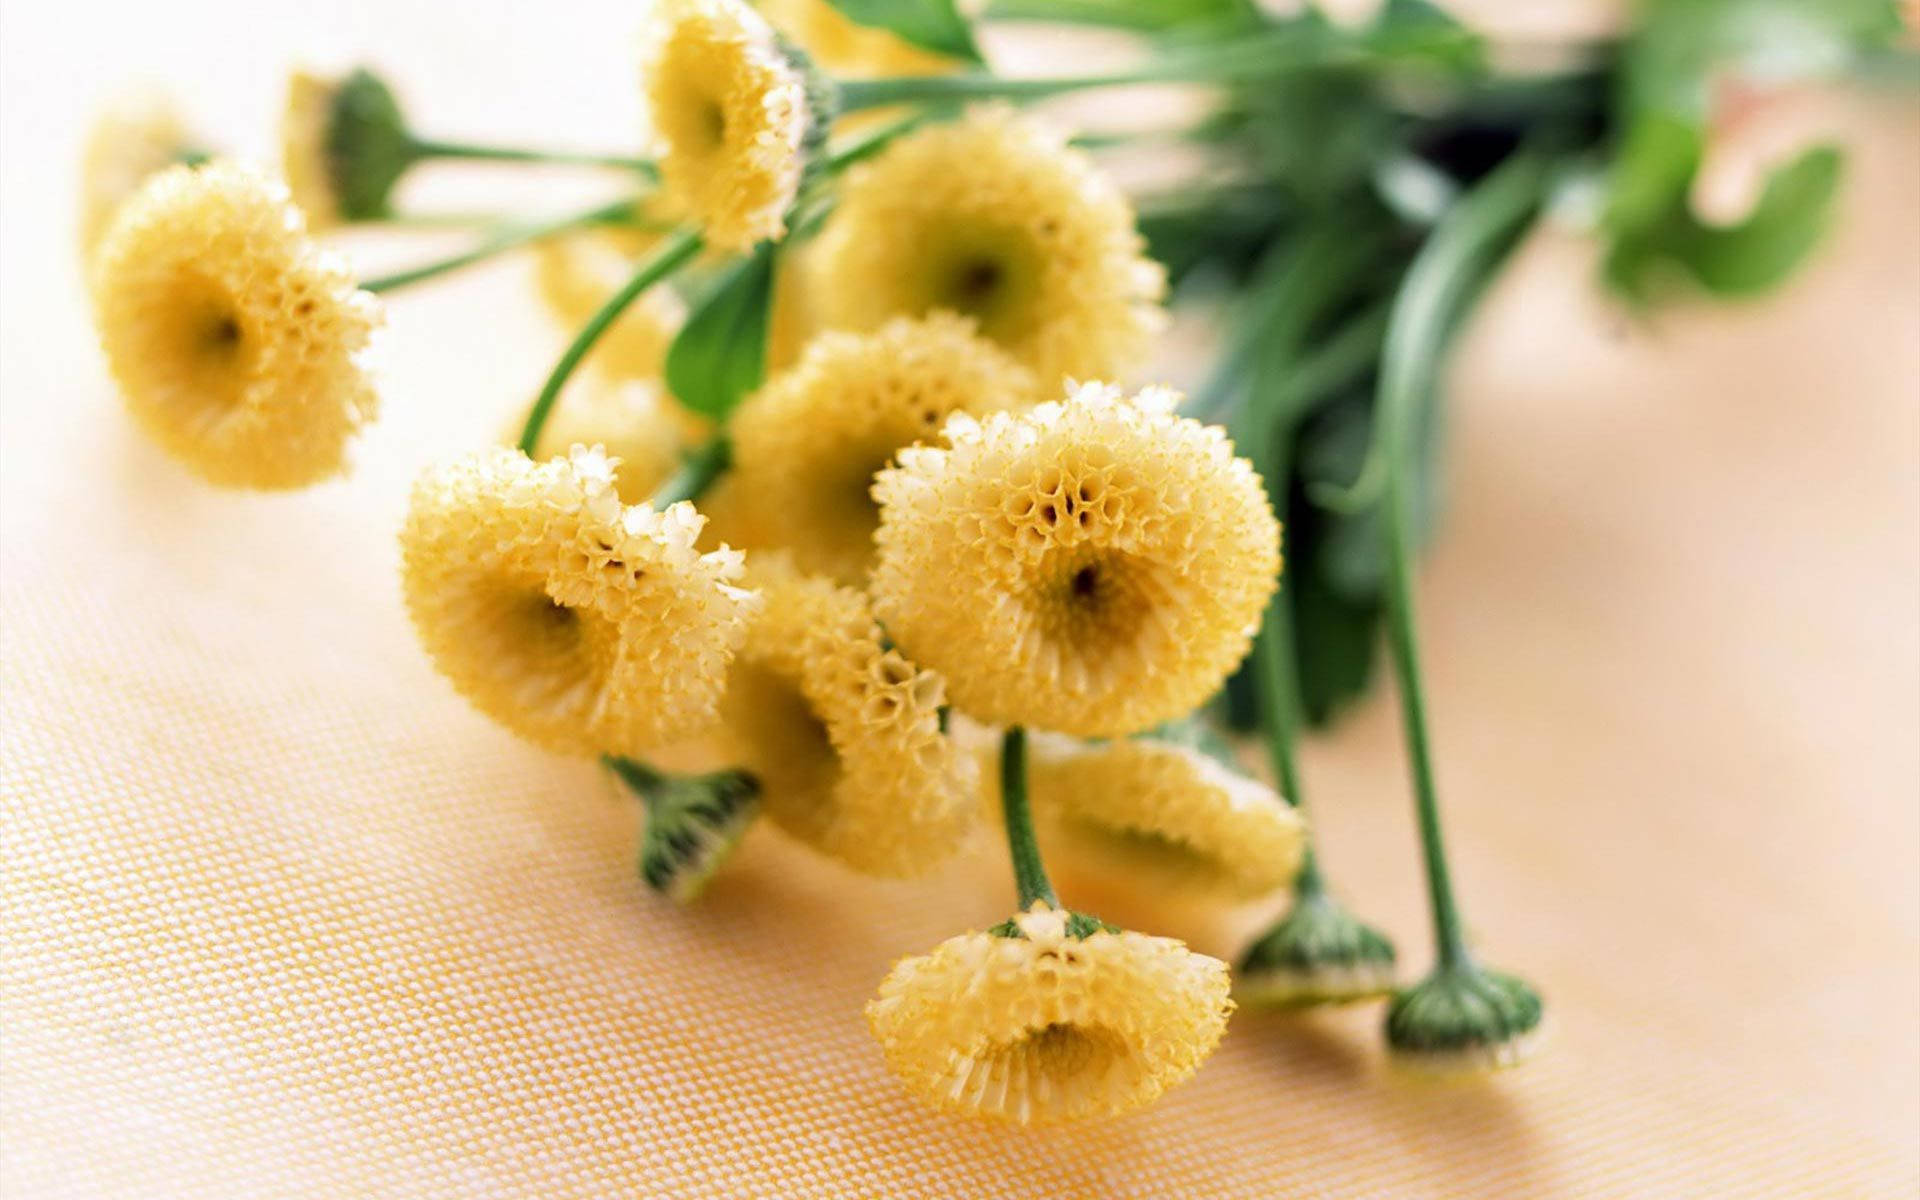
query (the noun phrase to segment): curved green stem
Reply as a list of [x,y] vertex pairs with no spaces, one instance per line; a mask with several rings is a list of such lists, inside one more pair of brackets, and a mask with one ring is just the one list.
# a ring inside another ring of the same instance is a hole
[[1026,761],[1026,732],[1021,726],[1009,726],[1003,734],[1000,767],[1002,805],[1011,862],[1017,889],[1019,910],[1024,912],[1035,902],[1042,901],[1058,909],[1059,902],[1045,873],[1032,822],[1028,799]]
[[1383,514],[1388,566],[1386,598],[1389,649],[1400,684],[1398,690],[1414,788],[1439,963],[1443,970],[1470,963],[1443,842],[1418,652],[1413,601],[1413,543],[1409,470],[1413,438],[1423,403],[1437,386],[1449,337],[1490,272],[1537,210],[1546,184],[1546,163],[1523,149],[1460,200],[1437,227],[1408,270],[1389,319],[1378,400],[1377,449],[1383,461]]
[[1150,83],[1224,84],[1357,60],[1364,52],[1360,45],[1333,40],[1312,29],[1278,30],[1203,48],[1167,53],[1141,66],[1106,74],[1041,77],[1003,77],[981,72],[949,75],[838,81],[840,110],[846,112],[905,103],[958,102],[992,98],[1032,100],[1087,89]]
[[359,287],[370,292],[387,292],[443,275],[480,262],[516,248],[576,229],[609,222],[631,211],[634,202],[630,198],[545,222],[522,225],[499,230],[468,251],[432,263],[363,281]]
[[690,231],[677,234],[640,265],[631,279],[600,308],[580,330],[556,363],[527,417],[517,444],[524,454],[532,455],[546,421],[564,385],[592,347],[618,317],[648,288],[668,277],[698,254],[704,245],[700,235]]
[[658,178],[658,168],[652,160],[640,157],[474,144],[442,140],[414,138],[409,144],[414,159],[440,158],[470,160],[596,166],[635,171],[652,178]]
[[731,443],[725,434],[718,434],[686,458],[679,469],[654,492],[649,501],[656,510],[661,510],[677,502],[697,500],[731,464]]

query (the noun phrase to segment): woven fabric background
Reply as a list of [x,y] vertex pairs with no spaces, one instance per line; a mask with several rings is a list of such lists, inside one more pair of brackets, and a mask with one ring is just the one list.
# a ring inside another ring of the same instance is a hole
[[[1403,1078],[1382,1061],[1376,1009],[1301,1018],[1240,1013],[1216,1059],[1154,1110],[1107,1125],[1028,1134],[929,1116],[885,1075],[859,1011],[893,958],[1005,916],[1012,892],[993,846],[978,846],[938,879],[910,886],[863,882],[760,831],[700,906],[679,912],[644,891],[632,870],[637,812],[588,768],[522,746],[457,700],[418,652],[399,605],[393,536],[409,480],[425,461],[480,443],[537,384],[559,339],[532,306],[524,263],[504,263],[394,304],[383,417],[352,481],[282,498],[215,493],[193,482],[132,433],[92,349],[72,247],[72,175],[90,106],[116,81],[141,73],[175,82],[218,136],[259,147],[287,62],[371,51],[433,130],[618,145],[635,118],[627,11],[506,5],[112,6],[6,3],[0,20],[0,921],[0,1190],[12,1197],[440,1196],[889,1198],[1507,1196],[1912,1196],[1920,1181],[1920,368],[1920,122],[1883,99],[1828,104],[1857,147],[1845,221],[1818,264],[1787,295],[1733,312],[1690,306],[1643,327],[1612,313],[1588,291],[1590,250],[1555,231],[1531,242],[1471,332],[1455,378],[1447,527],[1422,583],[1441,771],[1467,913],[1488,956],[1540,982],[1553,1020],[1544,1056],[1518,1073],[1451,1086]],[[1393,929],[1413,971],[1426,963],[1421,893],[1394,713],[1380,695],[1306,757],[1327,860],[1355,904]],[[1113,916],[1229,954],[1269,910],[1208,916],[1085,889],[1068,894]]]

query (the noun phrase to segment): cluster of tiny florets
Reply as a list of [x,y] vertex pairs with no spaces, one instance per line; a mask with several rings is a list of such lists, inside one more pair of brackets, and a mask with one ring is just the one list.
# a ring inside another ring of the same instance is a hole
[[430,472],[416,485],[401,539],[406,600],[418,634],[438,667],[476,707],[531,740],[559,752],[637,754],[712,726],[729,666],[757,602],[753,593],[735,585],[743,571],[739,554],[725,549],[702,554],[694,546],[704,521],[689,503],[661,510],[622,504],[612,482],[616,465],[598,448],[575,447],[569,456],[537,464],[515,450],[494,449]]
[[1300,867],[1305,846],[1305,825],[1296,811],[1264,784],[1232,770],[1196,749],[1148,737],[1089,744],[1058,736],[1036,735],[1029,744],[1028,777],[1031,802],[1049,847],[1084,865],[1147,887],[1186,891],[1235,900],[1257,899],[1288,885]]
[[[588,378],[575,381],[562,395],[541,430],[532,457],[539,460],[565,455],[573,445],[600,446],[614,466],[614,487],[620,499],[630,505],[644,503],[677,470],[690,447],[685,415],[655,381],[606,382]],[[503,431],[503,442],[516,443],[522,431],[527,411],[521,409]]]
[[212,483],[265,489],[301,487],[342,473],[352,436],[375,415],[378,399],[362,358],[383,313],[374,297],[357,289],[343,261],[314,247],[284,186],[238,166],[218,163],[197,167],[173,166],[153,176],[126,202],[92,258],[96,326],[110,366],[136,419],[163,447]]
[[974,763],[945,736],[939,714],[946,697],[941,679],[888,646],[861,593],[794,570],[779,554],[756,557],[752,579],[765,601],[734,668],[722,709],[735,755],[761,781],[763,810],[782,830],[865,873],[899,878],[923,873],[954,850],[976,812]]
[[1152,389],[1130,398],[1113,386],[1091,384],[1024,412],[950,418],[943,432],[948,448],[912,447],[874,485],[881,512],[872,585],[880,618],[901,647],[945,675],[957,706],[982,721],[1090,736],[1125,735],[1186,714],[1210,696],[1245,654],[1280,570],[1279,530],[1260,480],[1217,428],[1174,415],[1175,395]]
[[194,149],[194,139],[169,99],[161,94],[140,89],[117,98],[102,111],[90,131],[83,151],[79,227],[82,254],[90,254],[104,235],[122,204],[152,175],[179,162]]
[[789,550],[800,567],[852,583],[863,582],[873,555],[873,534],[880,517],[870,493],[874,476],[902,448],[934,437],[947,417],[956,412],[979,414],[1025,405],[1033,400],[1033,377],[993,344],[976,337],[971,321],[946,312],[920,319],[898,318],[867,334],[826,332],[813,339],[798,363],[773,378],[735,413],[730,424],[734,444],[735,484],[754,509],[765,538]]
[[1192,1074],[1219,1043],[1232,1007],[1227,966],[1172,939],[1104,930],[1076,937],[1067,912],[1040,904],[1014,918],[1015,937],[979,931],[948,939],[926,955],[902,959],[893,967],[866,1013],[890,1069],[917,1095],[932,1105],[1025,1125],[1118,1114],[1141,1106]]
[[799,70],[780,49],[767,22],[739,0],[660,0],[643,55],[643,69],[652,125],[669,202],[699,225],[709,245],[737,251],[785,232],[785,216],[796,195],[802,174],[810,118],[805,82]]
[[947,309],[974,318],[981,332],[1033,370],[1041,387],[1051,392],[1066,378],[1115,378],[1141,361],[1162,321],[1163,271],[1145,254],[1130,205],[1117,187],[1059,133],[1003,107],[985,107],[957,122],[923,128],[892,143],[871,162],[851,169],[819,247],[817,306],[828,327],[873,328],[893,316]]

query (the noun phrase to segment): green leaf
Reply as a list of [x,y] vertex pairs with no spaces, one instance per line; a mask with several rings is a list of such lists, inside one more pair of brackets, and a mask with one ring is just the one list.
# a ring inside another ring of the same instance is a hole
[[1150,33],[1199,28],[1210,30],[1256,24],[1260,17],[1250,0],[992,0],[986,14],[994,19],[1031,20],[1114,27]]
[[671,394],[687,407],[720,421],[763,381],[775,259],[774,245],[765,243],[748,256],[723,271],[700,300],[670,348],[665,363],[665,378]]
[[970,25],[959,13],[953,0],[827,0],[833,7],[854,23],[887,30],[906,41],[927,50],[977,64],[983,62]]

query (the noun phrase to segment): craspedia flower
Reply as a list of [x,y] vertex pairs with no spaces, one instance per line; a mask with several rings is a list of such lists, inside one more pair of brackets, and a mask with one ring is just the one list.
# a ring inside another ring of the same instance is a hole
[[1260,480],[1218,429],[1173,414],[1177,395],[1153,388],[1131,399],[1110,385],[1089,383],[1068,397],[1021,412],[950,418],[943,432],[951,448],[910,447],[877,479],[874,495],[882,508],[872,586],[880,619],[903,650],[946,676],[956,707],[989,724],[1030,726],[1087,737],[1122,736],[1193,711],[1244,656],[1279,571],[1279,530]]
[[1287,915],[1248,949],[1237,971],[1235,995],[1244,1005],[1273,1008],[1292,1008],[1349,1003],[1388,995],[1396,986],[1396,953],[1387,937],[1363,923],[1323,890],[1299,895]]
[[1518,1065],[1536,1050],[1544,1008],[1538,993],[1522,979],[1468,962],[1439,967],[1423,981],[1395,996],[1386,1019],[1387,1042],[1396,1062],[1417,1070],[1445,1074],[1475,1072]]
[[[591,229],[542,240],[536,247],[536,288],[551,313],[569,333],[579,330],[633,276],[638,258],[658,240],[656,235],[636,231]],[[589,354],[588,361],[618,378],[653,378],[661,373],[667,351],[686,317],[686,306],[672,287],[656,286],[643,293],[611,324]]]
[[727,671],[757,602],[752,592],[733,585],[744,570],[739,553],[723,549],[702,555],[694,548],[703,520],[688,502],[663,510],[621,504],[613,483],[614,465],[599,448],[576,447],[567,457],[536,464],[516,450],[494,448],[429,472],[416,485],[402,533],[404,595],[416,630],[434,663],[476,707],[524,737],[559,753],[633,755],[712,725]]
[[120,96],[104,109],[89,132],[83,155],[79,228],[83,256],[91,254],[121,206],[152,175],[176,163],[197,161],[205,155],[166,95],[152,91],[139,91]]
[[722,710],[732,758],[762,782],[764,811],[783,831],[864,873],[890,877],[919,876],[954,850],[976,813],[974,763],[944,735],[940,714],[945,698],[941,680],[889,648],[860,593],[796,571],[776,555],[756,557],[753,579],[766,600],[729,679]]
[[1147,736],[1090,744],[1056,736],[1034,735],[1029,744],[1028,783],[1031,802],[1051,856],[1100,873],[1124,877],[1140,886],[1232,900],[1257,899],[1289,884],[1301,866],[1305,845],[1305,821],[1271,789],[1188,746]]
[[644,81],[661,171],[669,202],[699,225],[708,243],[723,250],[742,250],[785,233],[785,214],[797,194],[815,126],[804,69],[778,43],[766,21],[738,0],[660,0],[650,25],[643,59]]
[[[564,392],[542,428],[533,456],[537,460],[563,455],[574,445],[599,445],[615,465],[614,486],[619,498],[628,505],[644,503],[679,467],[689,447],[676,406],[655,383],[635,380],[612,385],[579,379]],[[527,412],[523,409],[503,432],[504,442],[517,443]]]
[[280,125],[282,172],[293,197],[313,229],[324,228],[346,220],[371,220],[389,215],[391,193],[401,177],[420,157],[395,96],[382,79],[362,67],[336,79],[297,69],[290,77]]
[[820,239],[814,277],[820,319],[829,327],[871,328],[896,315],[945,309],[973,317],[982,332],[1031,368],[1044,388],[1056,388],[1064,378],[1113,378],[1140,362],[1163,321],[1164,272],[1146,256],[1130,207],[1120,190],[1060,135],[1003,107],[975,109],[961,121],[927,127],[897,139],[873,159],[847,172],[840,200]]
[[1038,902],[1001,931],[970,933],[947,940],[926,955],[899,960],[867,1007],[867,1018],[889,1067],[914,1094],[937,1107],[1027,1125],[1120,1114],[1152,1102],[1166,1089],[1190,1077],[1220,1041],[1232,1008],[1226,965],[1170,939],[1117,931]]
[[851,583],[864,582],[880,515],[870,493],[874,476],[903,447],[933,436],[952,412],[982,414],[1032,401],[1033,377],[992,344],[975,337],[971,321],[942,312],[919,320],[899,318],[866,335],[831,331],[814,338],[796,366],[776,376],[738,408],[730,422],[736,487],[770,540],[789,549],[800,568]]
[[342,261],[315,248],[283,186],[237,166],[217,163],[199,167],[174,166],[154,176],[126,204],[94,255],[92,287],[96,325],[109,365],[138,423],[164,448],[205,479],[221,485],[271,489],[302,487],[344,472],[349,441],[375,415],[378,400],[362,358],[383,312],[374,297],[357,289]]

